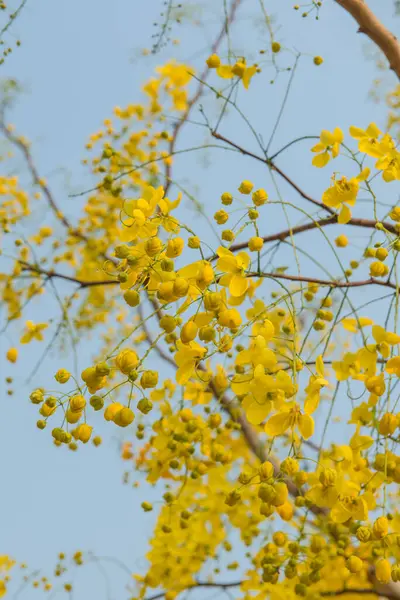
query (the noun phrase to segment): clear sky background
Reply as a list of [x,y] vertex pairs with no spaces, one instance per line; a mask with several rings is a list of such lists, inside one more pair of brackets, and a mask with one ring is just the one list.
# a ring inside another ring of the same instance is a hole
[[[8,36],[23,41],[1,68],[0,77],[15,77],[24,88],[10,119],[31,141],[40,173],[47,178],[63,211],[73,219],[78,217],[82,200],[69,198],[67,193],[87,188],[88,179],[81,165],[86,140],[112,112],[113,107],[141,100],[140,88],[155,66],[172,56],[201,68],[209,46],[223,18],[223,0],[208,2],[201,16],[207,26],[174,26],[171,36],[182,40],[179,46],[170,45],[157,56],[140,57],[140,49],[151,47],[152,23],[158,20],[162,2],[131,0],[30,0]],[[54,448],[48,431],[41,433],[35,428],[36,411],[27,398],[32,388],[23,384],[37,358],[37,346],[28,346],[14,370],[5,364],[4,355],[10,344],[18,342],[19,331],[12,329],[0,339],[0,458],[0,551],[28,563],[30,570],[40,568],[48,575],[59,551],[69,554],[78,549],[120,559],[133,571],[144,568],[143,556],[154,516],[142,514],[140,502],[153,496],[143,485],[138,491],[121,483],[124,466],[120,459],[117,434],[108,427],[103,430],[104,445],[97,450],[90,446],[77,453]],[[346,132],[350,123],[364,127],[372,120],[384,126],[385,109],[367,97],[376,72],[374,60],[366,60],[367,41],[357,33],[354,21],[330,0],[325,0],[319,21],[301,18],[288,0],[268,0],[265,8],[276,17],[277,39],[285,47],[303,52],[282,123],[277,133],[274,149],[298,136],[319,134],[320,130],[339,126]],[[254,179],[262,187],[264,172],[248,160],[219,151],[210,155],[207,168],[192,154],[180,162],[175,176],[188,181],[212,215],[216,200],[223,191],[235,189],[242,178]],[[241,105],[267,140],[281,104],[287,78],[284,74],[275,86],[268,85],[268,77],[255,78],[249,93],[241,95]],[[257,22],[260,16],[258,1],[245,0],[231,34],[238,52],[267,46],[268,40]],[[329,173],[311,170],[309,150],[296,150],[284,155],[279,163],[298,182],[318,198],[329,183]],[[76,572],[78,584],[74,599],[107,598],[103,577],[94,566]],[[393,0],[371,0],[370,5],[394,32],[399,32],[400,17],[395,18]],[[53,372],[69,361],[53,355],[33,379],[33,386],[48,385]],[[129,578],[111,562],[106,567],[115,594],[109,598],[124,598],[123,586]],[[188,147],[202,139],[204,132],[190,129],[180,138],[179,147]],[[255,146],[248,130],[237,124],[234,138],[253,150]],[[95,338],[81,347],[81,366],[86,367],[96,349]],[[4,375],[15,374],[15,395],[10,398],[5,395]],[[38,207],[32,217],[32,224],[45,222],[49,213]],[[34,309],[35,319],[45,318],[47,309],[41,300]],[[323,55],[325,63],[317,69],[311,61],[314,55]],[[319,253],[316,237],[310,236],[310,252]],[[393,186],[388,201],[395,202],[398,193]],[[281,188],[290,200],[297,200],[290,190]],[[276,229],[273,223],[265,222],[266,232]],[[34,598],[29,588],[21,598]],[[196,9],[196,3],[183,3]],[[193,217],[189,206],[183,209]],[[205,102],[212,116],[212,105]]]

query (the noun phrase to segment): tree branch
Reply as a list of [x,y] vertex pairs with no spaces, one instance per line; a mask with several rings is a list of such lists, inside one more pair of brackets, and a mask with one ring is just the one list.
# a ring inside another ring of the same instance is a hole
[[392,592],[388,590],[386,592],[381,590],[365,588],[345,588],[345,589],[331,591],[321,592],[318,593],[323,597],[333,597],[350,594],[367,595],[373,595],[386,598],[389,600],[399,600],[399,594],[394,591]]
[[[197,582],[193,584],[186,587],[183,591],[191,589],[204,587],[215,588],[219,588],[223,590],[231,588],[240,586],[244,581],[237,581],[235,582],[220,583],[206,582]],[[158,600],[164,597],[167,591],[163,591],[147,598],[144,600]]]
[[213,130],[212,136],[217,139],[226,143],[235,148],[243,154],[251,157],[267,165],[271,169],[278,173],[289,185],[295,189],[300,196],[322,209],[334,215],[335,213],[334,209],[325,205],[321,202],[313,198],[304,192],[297,184],[269,159],[264,158],[245,149],[239,145],[218,133]]
[[[321,591],[315,592],[322,597],[333,597],[350,594],[365,595],[373,595],[383,597],[389,600],[399,600],[399,595],[395,589],[389,589],[389,586],[385,586],[381,585],[381,588],[386,588],[388,589],[358,588],[346,588],[337,590]],[[227,582],[222,583],[212,582],[197,582],[186,587],[184,591],[202,587],[217,588],[224,590],[234,587],[238,587],[245,583],[245,579],[241,581]],[[148,597],[144,600],[159,600],[165,597],[167,591],[163,591]]]
[[0,120],[0,129],[6,138],[19,149],[22,153],[32,177],[34,184],[39,185],[56,217],[60,220],[63,225],[72,232],[79,237],[81,237],[78,232],[73,231],[73,227],[67,218],[63,214],[57,205],[50,189],[47,184],[41,182],[41,178],[34,162],[27,143],[20,138],[14,135],[10,129],[6,125],[2,117]]
[[46,270],[39,267],[35,265],[33,265],[21,260],[17,261],[22,265],[23,271],[28,271],[39,275],[43,275],[50,279],[57,278],[61,279],[77,284],[81,288],[91,287],[101,285],[115,285],[120,283],[117,279],[112,280],[92,281],[87,281],[50,270]]
[[398,287],[393,283],[387,280],[379,280],[375,278],[370,278],[365,280],[355,281],[347,281],[325,280],[316,278],[279,273],[270,273],[248,272],[246,277],[253,277],[277,279],[282,279],[299,282],[312,283],[322,286],[326,286],[334,288],[343,288],[362,287],[370,285],[378,285],[395,289]]
[[396,36],[389,31],[380,21],[371,10],[368,6],[365,0],[335,0],[337,4],[343,7],[355,20],[359,26],[358,32],[363,33],[373,41],[380,49],[386,57],[390,66],[400,80],[400,46]]

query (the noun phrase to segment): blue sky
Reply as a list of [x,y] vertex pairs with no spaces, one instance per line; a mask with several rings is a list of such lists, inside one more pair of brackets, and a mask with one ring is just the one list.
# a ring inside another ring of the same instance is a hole
[[[68,198],[68,192],[85,189],[88,179],[81,165],[86,140],[112,112],[112,108],[140,100],[140,88],[155,66],[171,56],[190,62],[201,70],[208,46],[221,24],[223,1],[205,3],[201,16],[208,24],[203,27],[174,25],[172,37],[181,39],[180,46],[170,45],[156,56],[140,57],[140,49],[151,47],[152,23],[160,18],[161,2],[135,2],[131,0],[77,0],[63,1],[30,0],[8,37],[23,42],[7,59],[0,76],[17,78],[24,88],[10,119],[32,142],[35,159],[41,174],[47,178],[63,211],[72,218],[78,217],[82,200]],[[36,412],[27,399],[31,388],[23,384],[36,359],[36,347],[28,347],[15,369],[15,395],[9,399],[5,393],[3,373],[11,374],[12,369],[4,363],[5,350],[18,340],[18,331],[11,328],[9,335],[0,337],[0,361],[2,376],[0,390],[1,520],[1,551],[48,574],[59,551],[90,550],[100,556],[118,557],[133,570],[144,568],[143,557],[153,518],[140,511],[141,500],[151,498],[155,493],[122,485],[123,465],[120,461],[116,434],[104,427],[104,445],[97,450],[89,446],[77,454],[53,448],[48,432],[42,434],[35,428]],[[286,48],[299,50],[302,55],[274,148],[302,135],[312,135],[339,125],[346,132],[351,123],[364,127],[372,120],[384,126],[385,110],[367,97],[376,72],[374,61],[364,58],[369,43],[357,33],[354,21],[331,1],[325,0],[319,21],[304,19],[292,7],[292,2],[270,1],[267,8],[275,15],[276,39]],[[214,202],[224,190],[232,191],[243,178],[254,179],[260,187],[264,183],[265,171],[247,159],[220,152],[207,155],[207,171],[193,153],[179,160],[175,176],[189,185],[212,215]],[[240,95],[240,106],[267,140],[282,102],[288,76],[283,74],[273,86],[268,84],[269,76],[256,77],[248,93]],[[259,2],[246,1],[231,32],[234,48],[248,56],[268,42],[260,26]],[[309,151],[296,149],[282,156],[279,165],[317,198],[328,185],[330,173],[311,170]],[[76,574],[81,582],[73,598],[106,597],[103,581],[94,566]],[[254,151],[254,143],[248,131],[231,116],[221,130]],[[370,5],[395,32],[399,29],[400,18],[394,18],[393,2],[370,1]],[[33,380],[33,386],[49,384],[51,374],[66,361],[53,355]],[[126,576],[113,563],[106,566],[114,589],[121,595]],[[203,138],[204,131],[188,127],[177,146],[190,147]],[[95,337],[81,349],[82,368],[96,349]],[[32,215],[32,226],[50,217],[42,207]],[[309,252],[319,254],[318,239],[310,235]],[[324,64],[317,69],[311,61],[314,55],[324,56]],[[203,102],[211,117],[217,114],[211,100]],[[291,201],[297,200],[292,191],[282,185],[281,190]],[[36,320],[46,315],[42,304],[35,307]],[[279,60],[289,63],[290,53],[285,50]],[[193,211],[185,204],[184,213],[193,219]],[[395,201],[396,189],[392,187],[390,201]],[[266,230],[274,231],[273,224],[267,221]]]

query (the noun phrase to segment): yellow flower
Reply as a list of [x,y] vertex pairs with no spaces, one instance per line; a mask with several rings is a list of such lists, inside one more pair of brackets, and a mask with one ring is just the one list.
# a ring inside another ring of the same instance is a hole
[[332,179],[332,185],[323,193],[322,198],[323,203],[331,208],[340,209],[338,220],[339,224],[346,224],[351,218],[351,211],[347,205],[354,206],[359,189],[359,185],[361,181],[365,181],[368,177],[370,173],[370,169],[366,168],[357,176],[348,180],[345,176],[338,180]]
[[387,535],[389,530],[389,523],[387,518],[383,516],[378,518],[374,521],[373,528],[372,527],[373,534],[376,539],[381,539]]
[[176,380],[178,384],[183,385],[188,382],[191,377],[195,374],[196,367],[199,361],[203,358],[207,351],[204,347],[193,341],[189,342],[188,344],[184,344],[178,339],[177,344],[178,351],[175,353],[174,358],[175,362],[178,367],[176,374]]
[[245,272],[248,268],[250,263],[250,256],[245,252],[239,252],[236,255],[229,250],[221,246],[217,250],[217,254],[219,258],[215,267],[226,274],[219,279],[219,283],[223,286],[227,286],[231,295],[234,296],[241,296],[246,293],[249,285]]
[[398,377],[400,377],[400,356],[396,356],[391,358],[387,361],[385,369],[387,373],[391,374],[395,374]]
[[321,390],[324,386],[328,385],[328,381],[324,377],[324,366],[322,357],[321,355],[316,358],[316,365],[317,375],[311,375],[309,381],[308,385],[305,389],[306,396],[304,406],[305,412],[308,414],[312,414],[318,408],[320,400],[320,394]]
[[67,383],[71,375],[66,369],[60,369],[56,372],[55,377],[56,381],[62,384]]
[[6,356],[7,360],[12,363],[14,363],[17,361],[18,355],[18,350],[15,348],[11,348],[7,351]]
[[337,247],[343,248],[347,246],[348,244],[348,239],[346,235],[342,234],[335,239],[335,243]]
[[358,317],[358,319],[352,318],[346,318],[341,321],[341,323],[345,330],[356,334],[358,330],[364,326],[373,325],[373,320],[367,317]]
[[353,573],[357,573],[361,571],[363,567],[363,562],[358,556],[352,555],[347,560],[346,565],[350,572]]
[[270,418],[265,425],[265,430],[267,434],[274,437],[285,433],[289,429],[298,428],[303,438],[308,439],[313,435],[314,429],[314,421],[310,415],[301,413],[300,408],[298,404],[293,403],[290,408],[283,410]]
[[375,123],[370,123],[366,130],[356,127],[352,126],[348,129],[351,136],[359,141],[358,146],[359,151],[364,153],[372,157],[378,158],[382,155],[379,144],[378,139],[382,132],[378,128]]
[[390,345],[396,345],[400,343],[400,335],[393,332],[388,332],[382,326],[375,325],[372,329],[372,334],[377,344],[380,344],[384,342]]
[[333,521],[337,523],[344,523],[350,519],[358,520],[362,521],[368,519],[368,507],[364,498],[357,495],[359,490],[354,485],[354,489],[351,489],[350,493],[341,493],[331,510],[330,516]]
[[49,326],[45,323],[35,324],[31,321],[26,321],[26,331],[22,336],[20,340],[20,344],[25,344],[29,343],[33,340],[42,341],[44,338],[42,332],[44,330]]
[[241,324],[242,318],[239,312],[235,309],[228,309],[219,313],[218,318],[218,322],[221,326],[226,327],[230,329],[237,329]]
[[[115,360],[117,368],[124,374],[127,375],[134,369],[135,369],[138,364],[139,360],[137,355],[135,351],[129,349],[125,349],[120,351]],[[85,380],[87,383],[87,377]],[[83,379],[83,373],[82,376]]]
[[371,263],[369,267],[369,269],[371,277],[383,277],[387,275],[389,271],[389,266],[379,261],[374,261],[376,262]]
[[383,171],[382,177],[385,182],[388,182],[400,179],[400,154],[396,148],[394,141],[388,134],[385,134],[380,143],[380,150],[382,155],[375,164],[375,167]]
[[346,380],[350,377],[356,377],[361,370],[361,366],[358,359],[356,353],[346,353],[341,361],[333,361],[332,366],[335,372],[336,378],[338,381],[342,381]]
[[164,77],[168,79],[171,84],[176,87],[183,87],[189,83],[193,75],[193,69],[185,64],[180,64],[174,61],[170,61],[164,65],[156,68],[156,71]]
[[375,575],[379,583],[386,584],[390,582],[391,578],[391,567],[390,562],[386,559],[379,559],[375,566]]
[[261,188],[252,193],[252,198],[253,202],[256,206],[260,206],[264,204],[268,201],[268,195],[264,189],[262,188]]
[[240,78],[245,88],[248,89],[251,80],[254,75],[257,71],[257,66],[255,65],[247,67],[245,59],[241,61],[237,61],[234,66],[226,65],[222,65],[217,68],[217,75],[222,78],[227,79],[231,79],[236,76]]
[[380,434],[385,436],[393,434],[397,428],[399,423],[397,417],[392,413],[385,413],[381,418],[379,422],[378,429]]
[[[176,200],[174,201],[170,201],[167,197],[163,197],[159,198],[158,203],[158,205],[163,215],[166,216],[173,210],[178,207],[181,201],[182,197],[182,193],[179,193]],[[169,231],[169,229],[166,230]]]
[[330,158],[335,158],[339,155],[340,146],[344,138],[342,130],[339,128],[335,128],[333,132],[323,130],[320,135],[320,142],[315,145],[311,150],[313,152],[318,154],[313,158],[312,163],[315,167],[322,168],[329,162]]
[[175,237],[177,238],[170,239],[167,244],[166,256],[169,258],[174,258],[178,257],[182,253],[184,246],[184,240],[179,237]]
[[253,424],[259,424],[263,422],[273,408],[278,409],[285,404],[285,391],[281,388],[282,382],[269,375],[265,375],[261,372],[257,373],[260,369],[260,364],[255,369],[253,377],[249,383],[250,376],[236,376],[232,385],[232,390],[235,389],[247,390],[247,394],[242,402],[243,409],[249,422]]
[[247,180],[243,180],[240,185],[238,189],[239,192],[245,195],[246,195],[250,194],[254,186],[254,185],[251,181]]
[[337,472],[335,470],[327,468],[323,468],[319,474],[317,482],[311,486],[305,497],[318,507],[332,508],[337,500],[339,495],[337,476]]
[[219,56],[216,54],[211,54],[206,61],[207,66],[210,68],[217,68],[220,66],[221,62]]
[[262,249],[264,242],[262,238],[257,236],[250,238],[250,239],[248,243],[249,250],[253,252],[258,252]]
[[120,234],[120,240],[129,242],[139,238],[143,239],[155,236],[157,232],[157,226],[150,221],[150,217],[154,214],[158,204],[163,198],[164,194],[164,190],[161,185],[156,189],[151,186],[144,186],[142,193],[142,197],[136,200],[126,200],[123,205],[123,213],[122,220],[123,228]]

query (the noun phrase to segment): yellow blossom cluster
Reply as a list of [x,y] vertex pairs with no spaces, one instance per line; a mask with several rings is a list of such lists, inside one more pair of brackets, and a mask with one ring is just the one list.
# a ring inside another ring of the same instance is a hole
[[[397,507],[400,481],[400,416],[396,387],[400,378],[397,263],[400,246],[400,206],[395,205],[380,219],[372,183],[379,173],[385,185],[400,180],[400,154],[392,137],[372,123],[365,129],[350,127],[356,150],[345,147],[342,129],[323,130],[312,149],[314,166],[321,168],[347,157],[358,167],[348,177],[335,172],[320,201],[304,193],[269,157],[255,156],[270,172],[280,174],[300,196],[326,213],[318,220],[289,200],[282,200],[264,176],[255,181],[245,173],[215,193],[213,212],[206,215],[218,241],[214,244],[193,218],[189,224],[182,206],[183,190],[172,191],[177,132],[190,111],[194,69],[171,61],[158,68],[143,88],[145,102],[114,109],[114,114],[85,145],[92,158],[84,159],[96,179],[77,224],[57,208],[46,182],[37,180],[54,214],[54,223],[42,225],[28,240],[16,235],[10,269],[0,273],[1,294],[8,311],[7,325],[15,320],[19,340],[4,352],[11,369],[17,369],[21,355],[42,342],[52,344],[50,333],[77,348],[76,331],[96,335],[98,355],[78,371],[62,361],[51,384],[31,390],[29,400],[37,409],[37,429],[50,431],[55,446],[81,452],[85,444],[101,445],[100,427],[119,428],[124,437],[121,452],[130,479],[132,473],[160,491],[158,516],[148,552],[146,573],[135,574],[135,598],[146,599],[149,589],[162,589],[169,600],[199,584],[201,570],[214,561],[214,575],[220,572],[221,555],[228,571],[240,570],[240,561],[225,556],[240,539],[247,566],[239,586],[244,599],[284,596],[318,598],[353,589],[372,590],[371,568],[379,584],[400,581],[400,515]],[[325,274],[317,277],[304,275],[294,238],[315,228],[341,268],[335,275],[305,248],[302,253]],[[384,320],[361,315],[350,295],[353,289],[375,287],[391,292],[390,307]],[[4,179],[4,227],[5,231],[27,213],[28,194],[19,190],[17,179]],[[258,68],[241,58],[225,66],[215,52],[205,62],[220,78],[241,81],[246,90]],[[30,302],[51,288],[62,316],[55,329],[52,316],[45,323],[30,319]],[[369,217],[354,215],[360,190],[370,195]],[[362,249],[349,231],[356,226],[372,232]],[[285,242],[294,253],[287,265],[272,261]],[[327,441],[328,426],[334,425],[334,415],[345,421],[342,434]],[[290,227],[269,232],[280,207]],[[288,215],[299,209],[304,221],[293,226]],[[144,513],[151,513],[157,506],[145,498],[140,504]],[[7,557],[0,557],[0,572],[13,566]],[[327,225],[341,227],[332,237],[324,233]],[[72,557],[76,566],[85,562],[81,550]],[[64,556],[60,556],[56,576],[65,572]],[[242,154],[255,155],[235,142],[230,144]],[[0,595],[6,591],[7,574],[0,581]],[[165,117],[167,113],[179,119],[173,127]],[[72,288],[60,293],[54,281]],[[272,54],[280,52],[280,44],[271,42]],[[339,416],[333,412],[339,401],[343,405]],[[66,582],[63,589],[70,593],[73,585]]]

